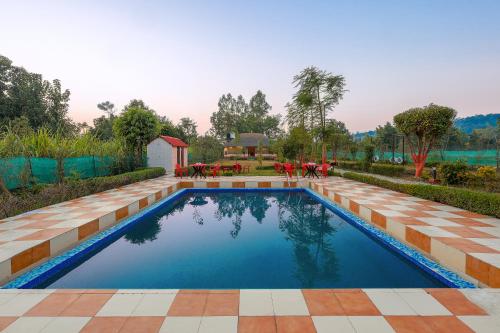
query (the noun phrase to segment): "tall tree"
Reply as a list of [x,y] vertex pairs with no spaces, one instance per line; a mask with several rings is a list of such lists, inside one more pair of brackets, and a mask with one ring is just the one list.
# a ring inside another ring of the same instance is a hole
[[326,71],[313,67],[308,67],[294,77],[293,82],[295,86],[298,90],[293,98],[293,103],[302,108],[310,110],[310,119],[311,125],[316,131],[322,146],[322,159],[324,163],[326,159],[327,118],[328,114],[339,102],[346,91],[344,88],[345,84],[345,78],[341,75],[335,75]]
[[134,106],[128,106],[116,120],[114,121],[113,128],[115,135],[124,139],[128,147],[135,155],[137,165],[141,165],[143,149],[151,141],[158,136],[161,128],[156,115],[150,110]]
[[410,147],[412,158],[416,169],[415,176],[420,178],[429,152],[435,143],[447,133],[453,124],[453,121],[456,116],[456,111],[449,107],[432,104],[427,105],[429,106],[413,108],[394,116],[394,122],[398,130],[404,134]]
[[98,108],[107,114],[110,118],[115,115],[113,114],[115,113],[114,104],[109,101],[104,101],[106,102],[99,103],[97,106]]
[[332,157],[336,162],[337,158],[337,153],[340,147],[347,144],[350,139],[350,134],[344,123],[340,121],[333,119],[328,119],[326,129],[326,136],[328,141],[329,141],[332,153]]
[[383,157],[386,150],[392,151],[395,147],[396,143],[395,138],[396,133],[397,135],[397,130],[391,123],[387,122],[384,126],[377,126],[376,131],[375,138],[375,142],[377,146],[378,146],[382,156]]
[[63,90],[59,80],[48,81],[43,79],[42,75],[29,72],[25,69],[21,67],[13,66],[11,61],[7,58],[0,55],[0,118],[4,123],[16,118],[23,116],[27,118],[31,127],[35,129],[46,127],[53,131],[59,131],[67,136],[76,133],[76,125],[67,117],[70,95],[70,90]]
[[196,122],[192,119],[188,117],[185,117],[181,118],[177,126],[178,130],[182,133],[183,138],[186,142],[190,144],[194,142],[196,139],[198,135],[197,130],[197,126]]

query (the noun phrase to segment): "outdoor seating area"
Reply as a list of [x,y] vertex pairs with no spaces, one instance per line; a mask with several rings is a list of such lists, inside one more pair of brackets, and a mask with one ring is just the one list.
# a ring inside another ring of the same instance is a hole
[[[183,176],[193,178],[207,178],[207,174],[214,178],[228,173],[235,174],[244,174],[250,172],[250,166],[246,164],[241,164],[237,162],[233,164],[225,164],[221,165],[220,163],[211,164],[201,163],[194,163],[187,167],[181,167],[180,165],[176,165],[176,167],[174,171],[175,177],[183,178]],[[190,175],[189,168],[193,169]]]
[[[333,164],[323,163],[319,164],[312,162],[307,163],[303,163],[301,167],[301,176],[305,178],[314,178],[318,179],[322,177],[323,178],[328,178],[330,170],[333,174],[334,169]],[[297,168],[296,164],[290,163],[283,163],[276,162],[274,165],[274,170],[279,174],[283,174],[289,177],[293,177]]]

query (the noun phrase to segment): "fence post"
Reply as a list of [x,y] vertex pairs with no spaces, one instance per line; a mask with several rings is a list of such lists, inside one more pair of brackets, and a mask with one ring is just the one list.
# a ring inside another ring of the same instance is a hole
[[97,177],[96,168],[95,157],[96,156],[92,155],[93,163],[93,176],[96,177]]

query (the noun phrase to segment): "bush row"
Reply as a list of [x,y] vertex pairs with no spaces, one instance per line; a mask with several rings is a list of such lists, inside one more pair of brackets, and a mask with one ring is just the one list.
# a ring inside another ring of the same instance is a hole
[[108,190],[144,180],[158,177],[165,174],[165,168],[144,168],[135,171],[112,176],[91,178],[82,180],[67,179],[63,184],[47,185],[37,185],[30,189],[26,189],[14,191],[12,195],[4,194],[0,196],[0,219],[19,214],[28,211],[80,197]]
[[382,164],[380,163],[368,165],[365,163],[354,161],[343,161],[339,163],[339,167],[343,169],[353,170],[373,173],[382,175],[391,176],[395,176],[399,177],[404,175],[406,170],[404,166],[400,165],[386,164]]
[[500,218],[500,194],[475,191],[467,189],[436,185],[416,184],[402,184],[381,179],[366,175],[363,175],[351,172],[345,172],[343,177],[404,193],[421,198],[442,203],[474,212],[495,217]]

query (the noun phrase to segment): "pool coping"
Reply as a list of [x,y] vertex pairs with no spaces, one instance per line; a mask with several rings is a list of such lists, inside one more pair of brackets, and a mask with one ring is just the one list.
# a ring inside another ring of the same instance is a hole
[[334,203],[308,188],[196,188],[192,187],[180,189],[166,197],[152,204],[136,214],[101,232],[66,252],[53,258],[2,286],[3,289],[28,288],[35,287],[45,280],[70,266],[84,256],[98,247],[113,240],[118,234],[139,223],[142,218],[150,215],[187,193],[196,192],[248,192],[252,191],[273,192],[279,191],[296,192],[304,192],[336,214],[340,216],[353,226],[383,246],[398,254],[449,287],[456,288],[475,288],[474,284],[463,279],[457,274],[445,268],[439,264],[427,258],[414,249],[402,243],[396,239],[371,225],[352,213]]
[[[476,285],[483,287],[500,287],[500,266],[497,262],[500,258],[500,252],[488,253],[469,253],[442,243],[441,239],[425,233],[414,226],[403,223],[379,210],[352,197],[340,190],[341,185],[348,182],[350,188],[369,187],[383,193],[390,192],[393,196],[421,202],[426,201],[411,196],[339,177],[330,177],[326,179],[312,180],[304,178],[289,180],[279,176],[252,177],[246,176],[221,177],[203,180],[180,179],[164,176],[155,179],[139,182],[122,187],[43,208],[0,221],[0,237],[7,223],[22,222],[26,219],[58,209],[62,206],[76,205],[81,210],[86,209],[78,204],[82,202],[100,200],[101,196],[118,196],[122,193],[135,192],[136,196],[120,201],[120,205],[112,205],[104,212],[93,218],[78,222],[66,232],[53,236],[49,236],[40,241],[22,242],[24,247],[14,251],[9,248],[15,241],[0,242],[0,283],[5,283],[84,241],[171,194],[183,188],[227,188],[231,189],[242,188],[310,188],[320,195],[359,217],[374,227],[415,249],[422,255],[432,259]],[[476,214],[471,216],[481,221],[492,220],[491,225],[500,232],[500,220]],[[426,202],[449,209],[454,207],[428,201]],[[458,236],[457,240],[469,241],[464,237]],[[38,232],[43,232],[53,230],[48,227]],[[72,223],[72,218],[68,215],[67,222]],[[7,254],[1,252],[7,246]],[[493,241],[498,240],[500,237],[495,236]],[[463,210],[463,213],[474,214]],[[481,247],[489,249],[486,245]]]

